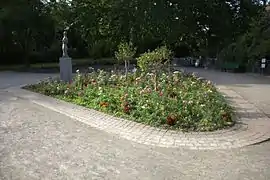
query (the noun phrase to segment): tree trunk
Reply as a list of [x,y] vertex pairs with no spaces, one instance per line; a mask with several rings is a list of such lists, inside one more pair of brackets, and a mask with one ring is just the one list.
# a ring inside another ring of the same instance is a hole
[[25,68],[28,68],[26,69],[30,68],[29,54],[28,52],[24,52],[26,53],[24,59],[24,64]]
[[157,69],[158,67],[156,65],[154,72],[154,88],[156,92],[157,90]]
[[125,89],[126,92],[124,93],[128,93],[128,89],[129,85],[128,80],[128,62],[129,61],[125,60],[125,72],[126,86],[126,91]]
[[125,62],[125,74],[126,80],[127,82],[128,70],[128,63],[126,59]]

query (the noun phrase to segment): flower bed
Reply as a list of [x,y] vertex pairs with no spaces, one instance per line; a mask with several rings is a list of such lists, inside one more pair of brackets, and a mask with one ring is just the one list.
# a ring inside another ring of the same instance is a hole
[[56,80],[52,80],[44,81],[38,84],[30,85],[25,88],[39,93],[54,97],[83,106],[138,122],[157,127],[173,129],[177,129],[185,131],[212,131],[225,128],[234,125],[232,118],[232,109],[227,103],[223,96],[219,93],[215,87],[211,82],[202,80],[195,76],[182,73],[177,71],[173,73],[160,73],[158,77],[151,73],[130,73],[125,76],[120,73],[112,72],[106,72],[100,70],[85,74],[78,73],[71,84],[66,84]]

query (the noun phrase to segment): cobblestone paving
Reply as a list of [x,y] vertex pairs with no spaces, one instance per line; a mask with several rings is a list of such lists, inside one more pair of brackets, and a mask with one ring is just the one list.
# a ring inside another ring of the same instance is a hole
[[196,133],[186,133],[160,129],[115,117],[96,111],[87,109],[82,107],[61,101],[35,93],[16,88],[9,88],[8,92],[12,92],[16,96],[25,99],[42,106],[63,114],[101,130],[118,135],[123,138],[142,144],[163,147],[183,147],[191,149],[212,149],[210,150],[219,149],[223,149],[236,148],[254,144],[264,141],[270,138],[270,120],[266,115],[255,106],[244,99],[236,92],[225,87],[226,86],[217,86],[230,102],[236,109],[236,116],[237,124],[233,127],[229,129],[212,132]]
[[[166,148],[155,146],[151,146],[121,138],[120,134],[107,133],[103,130],[98,130],[87,125],[87,121],[83,123],[79,121],[36,104],[38,102],[44,105],[57,105],[56,109],[61,107],[61,102],[49,98],[45,101],[42,97],[26,91],[22,91],[17,88],[4,89],[16,85],[34,82],[47,76],[11,73],[4,75],[0,73],[0,180],[64,180],[84,179],[133,180],[137,179],[144,180],[199,180],[270,180],[270,141],[250,146],[230,149],[208,150],[190,150],[188,146],[182,146],[171,148]],[[228,86],[239,82],[218,84],[225,91],[235,91],[234,100],[238,99],[245,108],[239,110],[238,116],[242,116],[244,120],[256,125],[262,124],[262,129],[266,129],[264,121],[260,111],[252,107],[256,106],[266,114],[267,111],[253,101],[254,97],[259,95],[262,89],[264,92],[267,82],[259,82],[254,80],[252,90],[248,84],[247,90],[234,89]],[[234,76],[225,74],[215,75],[219,82],[227,77],[231,82],[241,75]],[[248,132],[248,136],[253,133],[247,130],[247,126],[239,124],[234,130],[243,129],[240,135]],[[70,108],[76,113],[86,109],[65,103],[65,107]],[[233,134],[234,129],[228,129],[223,132],[232,133],[230,137],[238,139],[239,135]],[[171,134],[167,131],[162,131],[163,135],[176,136],[178,134]],[[94,118],[97,125],[102,125],[103,120]],[[98,115],[95,111],[87,110],[90,115]],[[197,139],[198,134],[189,134],[191,138]],[[269,102],[270,97],[263,97],[264,102]],[[221,132],[212,133],[206,133],[209,137]],[[242,82],[243,87],[251,82]],[[246,92],[244,100],[239,98]],[[202,72],[210,77],[212,73]],[[139,126],[144,132],[145,127]],[[251,105],[245,105],[248,100]],[[105,119],[108,117],[101,114]],[[251,92],[256,95],[249,95]],[[115,123],[122,123],[120,120]]]
[[270,179],[270,143],[268,142],[242,148],[219,150],[191,150],[183,148],[164,148],[145,145],[124,139],[116,135],[104,131],[98,130],[64,115],[48,109],[23,99],[15,97],[13,94],[0,90],[0,179],[3,180],[117,180],[266,180]]

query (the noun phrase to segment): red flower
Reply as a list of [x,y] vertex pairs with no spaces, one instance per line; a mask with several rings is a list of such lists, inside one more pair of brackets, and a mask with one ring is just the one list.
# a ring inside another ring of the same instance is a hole
[[231,118],[229,118],[229,114],[227,112],[223,112],[221,115],[223,120],[226,121],[227,121]]
[[123,104],[122,102],[123,110],[125,113],[129,113],[131,109],[130,104],[128,102],[124,102]]
[[106,107],[105,108],[109,106],[109,103],[107,102],[100,102],[100,106],[102,107]]
[[175,125],[176,121],[176,116],[174,115],[169,115],[167,118],[167,119],[166,123],[171,126]]
[[94,85],[97,84],[96,80],[92,80],[92,84]]
[[84,87],[87,87],[89,85],[86,83],[84,83]]
[[163,92],[161,91],[159,94],[159,96],[163,96]]
[[129,113],[130,109],[127,105],[125,108],[124,106],[124,111],[125,113]]

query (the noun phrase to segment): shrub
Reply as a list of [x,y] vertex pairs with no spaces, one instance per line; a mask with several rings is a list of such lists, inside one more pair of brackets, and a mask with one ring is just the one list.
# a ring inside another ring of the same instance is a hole
[[130,60],[133,58],[136,52],[136,48],[133,47],[132,43],[128,43],[124,42],[126,43],[121,43],[118,45],[118,49],[115,53],[115,56],[118,61],[118,64],[122,62],[125,62],[125,75],[127,78],[127,75],[129,67]]
[[166,46],[162,46],[162,47],[155,49],[154,51],[145,53],[140,56],[137,60],[138,61],[138,65],[141,69],[142,71],[147,72],[153,72],[153,78],[155,91],[157,89],[157,85],[158,73],[164,68],[164,64],[171,60],[172,53]]
[[166,62],[170,60],[172,55],[172,51],[171,51],[165,46],[161,46],[163,47],[158,48],[151,52],[149,52],[142,54],[138,59],[137,57],[138,65],[143,71],[154,71],[163,67]]
[[113,54],[115,48],[115,44],[113,42],[106,40],[98,40],[94,42],[89,49],[89,55],[95,59],[97,59],[107,57],[111,57]]

